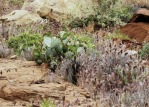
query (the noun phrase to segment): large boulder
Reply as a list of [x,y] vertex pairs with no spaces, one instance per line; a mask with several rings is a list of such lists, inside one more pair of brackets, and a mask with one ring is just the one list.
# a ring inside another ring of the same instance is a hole
[[21,9],[22,10],[16,10],[9,14],[4,16],[0,17],[0,21],[4,21],[8,22],[10,21],[14,21],[18,24],[21,24],[28,23],[36,21],[41,20],[41,18],[44,18],[53,19],[57,21],[62,21],[62,19],[66,19],[72,17],[83,17],[87,15],[94,14],[94,9],[98,3],[97,2],[96,0],[87,0],[89,1],[80,0],[82,1],[78,0],[26,0],[24,3],[24,4]]
[[78,17],[80,16],[81,17],[85,15],[92,14],[94,12],[94,8],[96,7],[98,3],[96,2],[99,0],[87,0],[89,1],[80,0],[82,1],[78,0],[33,0],[35,1],[31,0],[33,1],[29,0],[26,0],[26,1],[23,6],[22,9],[30,9],[34,12],[40,11],[40,8],[45,7],[46,7],[53,10],[53,12],[57,12],[63,14],[69,14],[76,15]]
[[149,42],[149,10],[145,9],[139,9],[133,16],[128,23],[129,24],[124,25],[126,26],[121,27],[120,31],[125,34],[129,36],[131,40],[135,39],[136,41],[141,43],[147,41],[145,42]]
[[18,25],[23,24],[27,24],[33,22],[37,22],[37,21],[42,19],[36,14],[30,14],[30,12],[26,10],[14,10],[16,11],[12,11],[10,14],[2,16],[0,19],[1,21],[5,23],[10,22],[14,22]]

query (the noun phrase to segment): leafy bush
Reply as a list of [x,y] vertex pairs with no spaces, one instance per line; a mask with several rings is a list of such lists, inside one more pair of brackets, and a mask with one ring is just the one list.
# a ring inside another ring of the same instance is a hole
[[149,59],[149,43],[145,43],[147,44],[144,44],[140,52],[140,56],[143,58]]
[[[21,34],[18,36],[14,37],[10,37],[8,41],[7,42],[9,47],[14,49],[15,53],[19,55],[23,52],[23,53],[28,52],[30,52],[31,54],[27,56],[33,55],[32,54],[33,50],[35,49],[33,48],[39,48],[41,46],[43,39],[44,38],[40,35],[38,34],[34,34],[24,33],[22,34]],[[32,59],[31,57],[30,59]]]
[[99,3],[99,10],[98,8],[97,13],[98,23],[100,24],[104,27],[108,26],[121,25],[122,25],[129,20],[132,15],[132,10],[133,10],[132,6],[128,5],[127,3],[127,6],[123,0],[100,0]]

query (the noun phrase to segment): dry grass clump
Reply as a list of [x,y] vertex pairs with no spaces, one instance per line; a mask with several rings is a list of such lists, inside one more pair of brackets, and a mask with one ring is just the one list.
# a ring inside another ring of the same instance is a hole
[[0,41],[0,58],[5,58],[9,57],[12,53],[12,49],[9,49],[6,43],[4,43]]
[[[104,40],[103,38],[99,38],[96,44],[98,44],[97,46],[97,50],[95,51],[87,52],[90,54],[84,54],[80,56],[81,65],[82,65],[80,70],[78,82],[78,85],[83,87],[90,91],[90,92],[92,96],[95,100],[100,100],[104,98],[109,100],[110,104],[112,105],[121,106],[123,105],[128,107],[130,106],[132,101],[138,105],[136,106],[141,105],[140,107],[144,107],[142,105],[146,104],[149,97],[148,94],[149,94],[148,91],[140,90],[142,86],[147,87],[145,80],[147,79],[148,75],[148,71],[149,71],[147,67],[143,65],[143,62],[140,57],[136,54],[132,55],[132,53],[126,52],[126,49],[124,45],[120,43],[121,44],[116,44],[110,40]],[[141,99],[144,98],[142,103],[139,103],[143,100]],[[103,95],[105,97],[100,97]],[[136,100],[139,96],[140,98]],[[124,95],[126,94],[127,96]]]
[[149,78],[148,78],[143,81],[137,84],[136,83],[131,85],[130,87],[131,89],[130,91],[126,91],[125,93],[123,92],[120,96],[120,102],[124,105],[128,107],[134,106],[137,107],[148,107],[149,105]]

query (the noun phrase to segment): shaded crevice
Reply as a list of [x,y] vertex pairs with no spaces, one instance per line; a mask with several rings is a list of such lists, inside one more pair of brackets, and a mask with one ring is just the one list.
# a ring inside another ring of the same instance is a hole
[[149,23],[149,16],[141,14],[139,14],[136,16],[135,17],[133,20],[133,22],[137,22],[135,23],[139,22],[142,22]]

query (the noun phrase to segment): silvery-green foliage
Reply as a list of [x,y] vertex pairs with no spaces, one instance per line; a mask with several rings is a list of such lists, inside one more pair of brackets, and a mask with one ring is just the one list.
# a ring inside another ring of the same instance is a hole
[[12,49],[9,49],[6,43],[0,42],[0,58],[5,58],[10,56],[12,52]]
[[[76,57],[82,53],[86,51],[87,47],[88,48],[92,49],[94,46],[92,43],[92,39],[89,37],[84,35],[80,35],[74,34],[70,32],[61,31],[56,37],[55,35],[55,37],[50,34],[45,34],[42,45],[40,49],[35,49],[34,53],[36,60],[39,59],[43,60],[43,62],[45,61],[49,63],[51,69],[55,71],[56,67],[60,65],[61,61],[65,58],[67,59],[74,60],[75,62]],[[41,55],[42,57],[44,59],[41,59]]]
[[23,49],[21,53],[21,56],[27,60],[30,61],[34,61],[33,49],[30,48],[30,47],[26,47],[28,48]]

